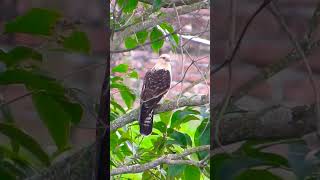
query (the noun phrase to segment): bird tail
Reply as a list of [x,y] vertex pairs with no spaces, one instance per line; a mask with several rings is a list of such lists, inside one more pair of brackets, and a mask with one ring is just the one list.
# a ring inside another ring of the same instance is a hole
[[154,113],[153,107],[148,107],[147,103],[142,103],[141,105],[139,118],[140,132],[140,133],[144,135],[148,135],[152,132],[153,122],[153,111]]

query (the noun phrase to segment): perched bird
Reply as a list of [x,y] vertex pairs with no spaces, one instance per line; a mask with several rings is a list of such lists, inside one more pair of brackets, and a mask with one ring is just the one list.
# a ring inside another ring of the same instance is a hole
[[139,117],[140,133],[144,135],[148,135],[152,132],[153,120],[153,116],[154,110],[159,102],[168,91],[170,87],[171,81],[171,71],[170,56],[167,54],[162,54],[155,65],[151,70],[147,71],[144,78],[143,83],[140,99],[140,112]]

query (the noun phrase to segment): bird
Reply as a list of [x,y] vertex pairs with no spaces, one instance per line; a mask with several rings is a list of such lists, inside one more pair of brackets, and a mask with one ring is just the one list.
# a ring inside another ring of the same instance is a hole
[[172,79],[171,66],[171,60],[170,55],[166,54],[162,54],[157,61],[153,68],[147,71],[143,80],[143,84],[140,96],[140,107],[139,118],[140,134],[147,136],[152,133],[153,123],[153,118],[154,110],[163,97],[167,94],[170,88],[171,83]]

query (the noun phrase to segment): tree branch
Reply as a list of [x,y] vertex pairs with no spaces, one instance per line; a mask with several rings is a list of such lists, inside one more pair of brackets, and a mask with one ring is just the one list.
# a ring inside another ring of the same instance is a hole
[[[178,106],[176,101],[171,101],[167,103],[164,103],[160,105],[155,110],[155,114],[176,109],[181,107],[190,106],[197,106],[204,105],[210,102],[208,96],[202,95],[204,96],[199,96],[192,98],[184,98],[180,100]],[[125,126],[127,124],[132,122],[138,118],[139,109],[136,109],[122,116],[111,122],[110,127],[110,131],[112,132],[116,130],[121,127]]]
[[188,160],[182,160],[184,157],[197,152],[205,151],[209,151],[210,149],[210,145],[203,145],[205,146],[201,146],[185,150],[185,151],[180,154],[170,154],[162,156],[159,158],[151,162],[143,164],[138,164],[116,168],[110,171],[112,176],[114,175],[130,173],[139,173],[156,167],[162,164],[187,164],[194,165],[199,167],[202,166],[201,161],[197,162],[198,161]]
[[[252,112],[237,114],[226,114],[224,117],[223,122],[219,128],[220,135],[221,139],[221,143],[225,145],[249,139],[274,139],[293,138],[300,137],[305,134],[312,132],[316,130],[315,112],[314,111],[315,106],[314,105],[310,106],[298,106],[293,108],[289,108],[278,106],[270,107],[262,110],[258,112]],[[215,123],[213,126],[215,129]]]
[[[299,106],[289,109],[290,108],[280,107],[269,108],[259,112],[242,114],[238,115],[233,114],[225,115],[222,125],[220,129],[221,135],[221,140],[222,144],[226,145],[241,141],[248,139],[264,140],[268,139],[291,138],[299,138],[305,134],[316,131],[314,117],[314,106]],[[91,179],[92,172],[95,168],[94,163],[96,150],[94,142],[90,145],[82,148],[74,152],[64,156],[65,158],[58,161],[46,170],[27,179],[30,180],[40,180],[44,179],[53,180],[65,179],[76,180],[82,180]],[[189,149],[180,154],[169,155],[171,159],[177,157],[173,160],[177,160],[196,152],[200,152],[199,148],[205,148],[200,151],[203,151],[208,147],[204,146],[200,146],[200,147]],[[112,175],[116,171],[111,171]],[[181,163],[181,161],[177,161],[176,163]],[[187,160],[185,163],[189,163]]]
[[[175,12],[170,12],[172,13],[167,13],[159,17],[155,17],[148,20],[131,26],[131,27],[117,33],[119,38],[124,38],[129,36],[136,32],[138,32],[142,30],[150,28],[162,23],[162,22],[171,20],[171,19],[175,18]],[[186,14],[194,11],[197,10],[208,7],[209,3],[207,1],[204,1],[196,3],[189,5],[181,6],[177,8],[177,10],[180,16],[181,15]]]
[[[188,5],[195,3],[201,2],[203,0],[165,0],[163,1],[162,2],[162,7],[169,7],[171,3],[172,4],[175,4],[175,6],[179,6]],[[153,5],[153,1],[155,0],[138,0],[141,2],[148,4]]]

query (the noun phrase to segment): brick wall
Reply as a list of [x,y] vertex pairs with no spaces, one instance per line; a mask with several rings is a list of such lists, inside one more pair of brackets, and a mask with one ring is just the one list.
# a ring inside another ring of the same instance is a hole
[[[289,40],[287,35],[279,25],[274,17],[269,11],[265,9],[256,18],[243,39],[241,47],[233,63],[233,81],[232,79],[233,88],[237,87],[256,75],[261,69],[272,63],[274,63],[285,57],[293,47]],[[268,103],[276,103],[281,102],[288,105],[301,104],[311,104],[314,100],[312,90],[307,76],[306,69],[302,63],[298,63],[288,68],[267,81],[263,83],[249,93],[249,96],[253,97]],[[310,0],[302,1],[298,0],[285,0],[281,1],[277,1],[280,9],[285,18],[290,29],[297,38],[301,41],[308,28],[308,24],[316,5],[316,0]],[[214,54],[213,59],[215,65],[220,64],[226,55],[226,51],[228,35],[228,25],[229,1],[217,0],[215,4],[212,22],[214,25],[214,40],[212,49]],[[236,1],[237,5],[236,27],[237,37],[238,37],[246,22],[262,1],[244,0],[240,1]],[[212,87],[217,94],[222,94],[226,91],[227,77],[227,70],[223,69],[212,77]],[[320,86],[320,59],[319,47],[308,58],[318,84]],[[319,28],[316,33],[315,37],[319,38]]]

